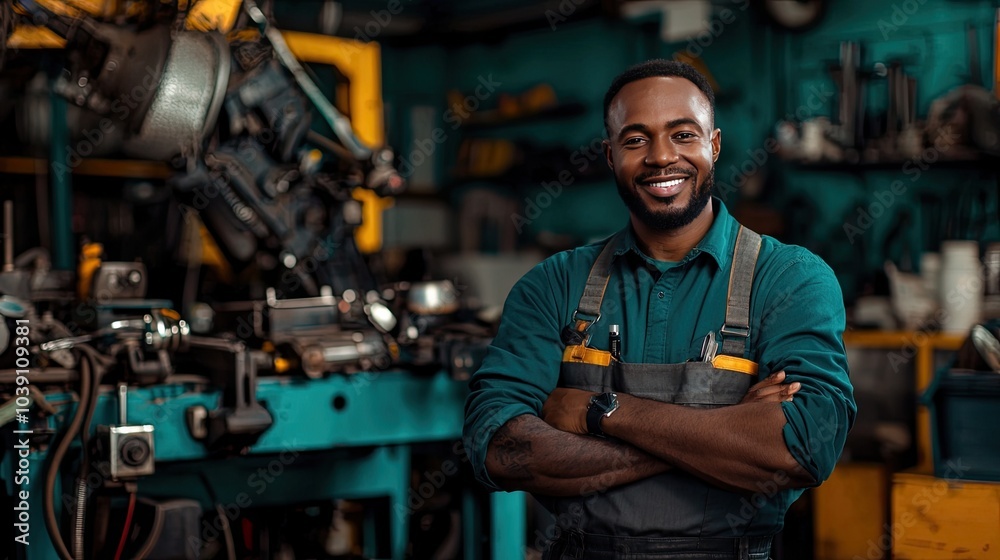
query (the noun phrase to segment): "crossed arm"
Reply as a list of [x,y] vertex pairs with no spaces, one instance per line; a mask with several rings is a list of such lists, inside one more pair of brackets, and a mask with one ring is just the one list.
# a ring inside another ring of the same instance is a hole
[[[489,444],[474,446],[476,472],[504,490],[525,490],[544,495],[577,495],[638,480],[678,467],[723,488],[756,491],[761,483],[780,482],[784,488],[811,486],[824,480],[832,470],[856,413],[841,336],[845,320],[839,284],[829,267],[803,250],[787,249],[768,271],[774,278],[758,290],[760,320],[756,342],[757,363],[772,371],[788,369],[788,380],[803,383],[793,406],[780,403],[800,387],[771,378],[770,389],[755,385],[741,404],[715,409],[695,409],[619,394],[620,409],[602,424],[608,440],[586,435],[585,412],[591,393],[562,388],[552,391],[558,374],[550,368],[538,375],[522,374],[537,371],[536,363],[559,363],[561,343],[557,336],[543,333],[558,333],[567,311],[547,304],[559,291],[550,287],[568,282],[561,268],[540,266],[511,292],[504,314],[493,360],[477,372],[476,387],[469,400],[466,433],[473,441],[478,433],[489,434]],[[482,412],[495,402],[521,404],[516,416],[491,433]],[[540,418],[533,412],[544,401]]]
[[538,494],[554,496],[578,496],[600,491],[666,471],[670,467],[667,463],[625,443],[562,431],[551,426],[537,416],[526,414],[510,419],[494,435],[487,450],[486,467],[496,485],[508,490],[523,490]]
[[800,387],[798,383],[782,384],[784,373],[780,372],[753,386],[739,405],[709,410],[695,409],[619,394],[620,409],[602,423],[603,430],[615,439],[601,439],[586,435],[585,412],[592,393],[571,389],[556,389],[545,404],[541,418],[530,415],[519,416],[507,422],[494,435],[488,447],[486,467],[492,479],[503,488],[556,496],[583,495],[646,478],[676,466],[725,488],[755,490],[757,483],[774,479],[777,472],[784,472],[793,484],[805,486],[813,482],[788,452],[780,432],[785,421],[779,402],[790,399]]

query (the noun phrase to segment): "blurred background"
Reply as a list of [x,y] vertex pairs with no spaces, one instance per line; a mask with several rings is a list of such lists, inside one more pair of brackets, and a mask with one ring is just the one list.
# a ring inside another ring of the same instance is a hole
[[492,338],[507,291],[520,276],[548,255],[614,234],[628,219],[603,156],[602,98],[612,78],[631,64],[654,58],[682,59],[708,75],[716,94],[716,126],[724,132],[714,189],[739,221],[760,233],[809,248],[829,263],[839,279],[849,316],[845,340],[860,413],[833,478],[795,503],[771,555],[777,559],[1000,559],[1000,448],[992,420],[1000,410],[1000,109],[1000,2],[981,0],[647,0],[326,0],[0,0],[0,198],[4,205],[0,309],[1,477],[9,558],[538,558],[557,523],[522,493],[487,494],[473,480],[460,436],[467,382]]

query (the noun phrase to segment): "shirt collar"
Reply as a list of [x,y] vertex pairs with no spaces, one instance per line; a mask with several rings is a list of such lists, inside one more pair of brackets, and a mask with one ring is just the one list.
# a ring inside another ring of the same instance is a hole
[[[731,260],[738,226],[739,225],[728,211],[722,200],[713,196],[711,200],[714,206],[715,214],[713,223],[706,235],[681,261],[682,263],[690,261],[703,253],[710,255],[721,269],[728,267]],[[649,259],[638,246],[631,225],[627,225],[621,232],[614,253],[616,258],[629,252],[633,252],[644,259]]]

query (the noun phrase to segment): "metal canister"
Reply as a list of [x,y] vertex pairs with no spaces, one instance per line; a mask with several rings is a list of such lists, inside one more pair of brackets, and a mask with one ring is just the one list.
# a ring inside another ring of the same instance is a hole
[[985,295],[990,296],[995,296],[1000,295],[1000,243],[992,243],[988,245],[984,255],[985,281]]

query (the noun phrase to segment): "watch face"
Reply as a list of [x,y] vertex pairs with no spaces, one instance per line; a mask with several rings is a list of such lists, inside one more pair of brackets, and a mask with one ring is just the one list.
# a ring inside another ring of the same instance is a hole
[[595,404],[600,410],[606,411],[612,407],[616,396],[612,393],[602,393],[595,396]]

